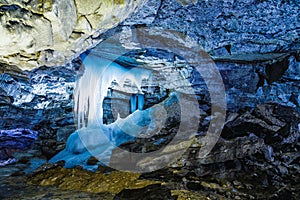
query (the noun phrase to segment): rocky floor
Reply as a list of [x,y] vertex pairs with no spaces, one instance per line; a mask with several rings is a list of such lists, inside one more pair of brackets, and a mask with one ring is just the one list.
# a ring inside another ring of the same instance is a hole
[[[88,172],[81,169],[65,169],[60,166],[56,166],[43,172],[36,173],[34,176],[26,176],[18,171],[7,177],[1,177],[1,191],[0,195],[1,199],[96,199],[185,199],[233,199],[254,199],[254,197],[245,193],[239,191],[234,188],[244,188],[243,184],[237,181],[231,182],[226,182],[219,180],[200,179],[195,176],[183,176],[177,173],[177,170],[166,169],[146,175],[136,174],[116,171],[109,173],[98,172],[94,173]],[[10,167],[6,172],[15,170]]]
[[[52,164],[45,163],[37,169],[35,168],[45,162],[37,151],[33,151],[26,153],[18,153],[17,162],[0,168],[0,199],[7,199],[143,199],[243,199],[300,199],[300,181],[299,170],[300,166],[299,141],[300,114],[295,109],[277,104],[272,103],[259,106],[254,109],[242,110],[238,113],[232,113],[228,115],[227,122],[218,143],[207,157],[199,160],[197,153],[201,147],[201,135],[196,137],[196,141],[180,159],[167,167],[156,171],[141,174],[117,171],[107,167],[100,166],[94,158],[90,158],[88,163],[92,166],[98,165],[98,169],[95,173],[84,170],[79,166],[73,169],[66,169],[62,167],[64,163]],[[121,146],[133,151],[138,151],[143,143],[132,142]],[[157,148],[157,135],[155,140],[148,139],[146,151],[152,151]]]

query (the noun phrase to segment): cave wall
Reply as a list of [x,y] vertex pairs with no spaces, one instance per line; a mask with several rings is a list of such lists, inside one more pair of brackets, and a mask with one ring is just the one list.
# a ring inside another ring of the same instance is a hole
[[[299,56],[299,44],[300,22],[299,14],[300,6],[299,1],[293,0],[283,1],[279,0],[269,1],[250,0],[244,1],[239,0],[225,1],[194,1],[189,4],[183,4],[179,1],[173,0],[163,1],[149,0],[142,9],[138,11],[115,28],[110,30],[110,34],[118,33],[127,34],[129,29],[133,27],[153,27],[157,26],[181,32],[193,38],[211,55],[222,75],[226,87],[228,111],[234,111],[248,107],[253,108],[259,104],[271,101],[294,107],[299,110],[300,99],[299,72],[300,67]],[[72,91],[76,80],[83,70],[78,59],[69,64],[57,68],[58,63],[49,61],[54,59],[55,53],[51,53],[47,55],[47,61],[39,60],[38,65],[53,65],[55,68],[45,66],[29,71],[20,70],[20,68],[27,69],[22,65],[30,59],[37,60],[30,55],[17,61],[17,65],[8,64],[7,58],[14,58],[9,56],[1,60],[0,93],[0,114],[1,118],[0,129],[27,128],[39,131],[40,140],[38,145],[49,157],[64,148],[65,142],[69,134],[75,130],[73,111]],[[176,68],[175,62],[168,54],[162,54],[160,59],[155,60],[156,64],[167,64]],[[88,39],[82,38],[84,43],[95,44],[107,36],[103,33]],[[209,101],[209,97],[198,95],[204,104]],[[199,87],[205,86],[205,82],[195,83]],[[151,64],[151,56],[145,58]],[[1,3],[2,13],[6,13],[3,7]],[[128,102],[123,102],[122,107]]]

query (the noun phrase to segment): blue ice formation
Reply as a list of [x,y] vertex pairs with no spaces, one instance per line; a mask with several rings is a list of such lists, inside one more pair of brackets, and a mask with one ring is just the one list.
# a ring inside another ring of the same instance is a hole
[[144,106],[144,95],[142,94],[132,94],[130,98],[130,113],[132,113],[136,111],[137,110],[143,110]]
[[[103,165],[108,165],[112,151],[115,147],[123,143],[132,139],[142,133],[148,132],[152,129],[162,125],[150,117],[157,113],[158,108],[151,108],[143,111],[144,103],[144,96],[141,89],[142,80],[150,78],[151,74],[150,70],[138,68],[126,68],[116,63],[93,54],[83,54],[82,58],[85,69],[83,76],[77,81],[77,85],[74,94],[74,108],[77,115],[78,130],[69,136],[65,149],[51,159],[50,162],[56,162],[61,160],[65,160],[65,167],[71,168],[80,165],[87,167],[86,162],[91,155],[96,156]],[[102,105],[108,89],[113,81],[117,82],[119,86],[124,85],[124,81],[129,79],[138,89],[138,94],[133,94],[131,100],[131,112],[133,113],[124,119],[118,118],[114,123],[107,125],[103,124],[103,114]]]

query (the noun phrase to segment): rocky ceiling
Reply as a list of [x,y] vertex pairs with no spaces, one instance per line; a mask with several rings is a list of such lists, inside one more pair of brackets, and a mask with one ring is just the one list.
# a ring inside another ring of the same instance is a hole
[[84,51],[97,43],[93,38],[113,27],[126,18],[139,7],[142,5],[145,0],[50,0],[0,0],[0,62],[20,66],[23,70],[32,69],[43,65],[50,66],[58,66],[70,61]]
[[276,0],[272,1],[246,0],[222,1],[190,0],[66,0],[62,1],[56,0],[0,0],[0,63],[6,66],[17,66],[23,70],[29,70],[42,66],[62,66],[71,61],[84,51],[97,45],[103,40],[102,33],[120,24],[121,29],[127,29],[133,26],[159,27],[164,29],[177,31],[191,37],[211,55],[214,61],[255,62],[264,62],[273,63],[283,59],[292,54],[298,58],[300,45],[299,38],[299,0],[290,0],[286,1]]

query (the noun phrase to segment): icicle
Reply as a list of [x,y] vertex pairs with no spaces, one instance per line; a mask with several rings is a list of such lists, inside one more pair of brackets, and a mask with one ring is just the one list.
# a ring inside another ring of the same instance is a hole
[[132,113],[137,110],[136,106],[137,102],[137,99],[135,94],[132,94],[130,97],[130,113]]
[[144,95],[142,94],[137,94],[138,98],[138,108],[139,110],[143,110],[144,106]]
[[[103,68],[106,67],[104,60],[100,59],[97,59],[93,56],[86,56],[83,62],[85,66],[85,71],[82,77],[78,80],[77,85],[74,92],[75,110],[78,115],[78,128],[89,126],[87,125],[85,123],[85,117],[87,117],[89,125],[97,123],[97,118],[99,115],[97,104],[98,101],[101,100],[103,101],[104,97],[103,91],[99,91],[101,87],[98,82],[99,79],[103,73]],[[103,99],[99,99],[98,96],[103,97]],[[105,92],[106,93],[107,89]]]
[[[78,119],[78,130],[72,134],[68,139],[66,147],[63,151],[50,160],[50,162],[56,162],[60,160],[65,160],[68,167],[72,167],[81,162],[83,162],[89,157],[91,152],[101,157],[103,164],[108,164],[111,153],[114,146],[110,143],[118,144],[128,140],[128,136],[123,138],[124,133],[135,136],[146,130],[146,126],[149,121],[151,121],[148,111],[143,111],[135,112],[137,109],[142,110],[144,106],[144,96],[141,89],[142,80],[150,78],[152,72],[149,70],[138,68],[133,68],[129,69],[111,61],[90,53],[87,57],[86,53],[82,56],[83,64],[85,67],[85,71],[82,77],[77,82],[74,92],[74,110],[77,114]],[[126,79],[129,79],[137,88],[139,93],[131,96],[130,103],[130,109],[132,114],[123,120],[118,116],[117,121],[109,125],[103,124],[103,99],[107,96],[107,92],[114,80],[122,88]],[[79,160],[74,160],[73,154],[79,154],[82,156],[75,157]]]
[[[128,69],[117,64],[109,60],[104,59],[90,54],[83,59],[83,63],[85,67],[85,71],[83,75],[79,80],[75,89],[74,97],[75,103],[75,111],[78,115],[78,128],[98,125],[99,123],[102,125],[103,112],[102,107],[103,101],[112,82],[115,81],[121,86],[123,85],[125,80],[128,79],[132,81],[136,86],[141,93],[141,85],[143,79],[149,78],[151,71],[143,69],[137,68]],[[131,106],[132,113],[137,109],[136,106]],[[88,125],[85,124],[85,117],[87,117]],[[132,104],[137,103],[132,97]],[[141,102],[143,105],[143,100]]]

